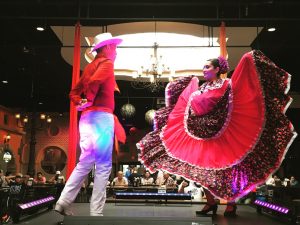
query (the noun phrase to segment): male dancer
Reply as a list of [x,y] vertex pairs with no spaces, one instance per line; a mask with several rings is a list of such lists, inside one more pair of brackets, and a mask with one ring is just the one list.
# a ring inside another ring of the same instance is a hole
[[[70,205],[75,199],[87,175],[91,170],[94,165],[96,166],[93,191],[90,206],[90,216],[103,216],[103,210],[106,198],[106,185],[111,171],[112,161],[112,153],[114,138],[114,133],[116,130],[116,135],[121,133],[124,142],[125,136],[124,131],[113,113],[115,105],[114,100],[114,92],[117,87],[114,75],[114,63],[116,56],[116,51],[117,45],[121,43],[121,39],[112,37],[111,33],[103,33],[98,35],[94,39],[94,46],[91,50],[97,52],[95,59],[86,67],[79,81],[70,93],[70,99],[77,105],[77,109],[82,112],[79,124],[80,140],[81,154],[77,165],[68,180],[55,207],[56,211],[63,215],[73,215]],[[83,93],[86,98],[80,98]]]

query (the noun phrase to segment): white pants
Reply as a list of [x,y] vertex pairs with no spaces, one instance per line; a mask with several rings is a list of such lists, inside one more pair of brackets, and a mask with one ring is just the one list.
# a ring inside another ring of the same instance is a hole
[[101,215],[103,210],[106,198],[106,186],[111,172],[112,162],[112,155],[114,131],[114,119],[112,114],[104,112],[91,111],[86,113],[81,116],[79,124],[81,153],[79,161],[68,180],[64,188],[58,201],[67,204],[71,204],[75,199],[84,181],[94,164],[96,167],[94,179],[94,183],[90,206],[90,215]]

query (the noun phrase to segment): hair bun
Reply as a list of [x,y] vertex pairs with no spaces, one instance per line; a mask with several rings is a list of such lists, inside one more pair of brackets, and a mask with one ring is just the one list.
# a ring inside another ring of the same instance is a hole
[[219,55],[218,59],[220,67],[219,66],[220,74],[224,74],[228,72],[229,70],[229,66],[228,62],[224,57],[220,56]]

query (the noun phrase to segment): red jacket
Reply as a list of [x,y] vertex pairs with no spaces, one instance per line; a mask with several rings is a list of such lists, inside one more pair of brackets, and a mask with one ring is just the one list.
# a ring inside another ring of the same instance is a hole
[[[92,62],[86,66],[80,79],[73,89],[71,90],[69,95],[72,102],[79,106],[83,94],[88,101],[88,102],[92,102],[92,106],[86,108],[83,112],[84,113],[88,111],[102,111],[106,112],[113,113],[115,105],[114,98],[114,91],[119,90],[117,84],[115,80],[114,71],[114,65],[112,61],[101,54],[98,54]],[[116,116],[114,116],[115,120],[115,133],[119,141],[124,143],[126,139],[126,135],[124,130]]]

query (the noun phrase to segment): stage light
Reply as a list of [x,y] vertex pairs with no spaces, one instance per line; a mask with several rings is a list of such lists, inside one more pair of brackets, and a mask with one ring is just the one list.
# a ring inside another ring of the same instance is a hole
[[268,32],[272,32],[276,31],[276,28],[274,27],[270,27],[269,29],[268,27]]
[[40,26],[36,27],[36,30],[39,31],[44,31],[46,29],[44,27]]
[[281,213],[288,214],[289,210],[289,209],[284,207],[269,203],[264,202],[259,200],[255,200],[254,203],[257,205],[265,207]]
[[45,198],[44,198],[30,202],[25,203],[21,204],[18,204],[19,207],[24,210],[25,209],[31,208],[35,206],[42,205],[40,204],[48,203],[55,200],[56,199],[52,196],[50,196]]

